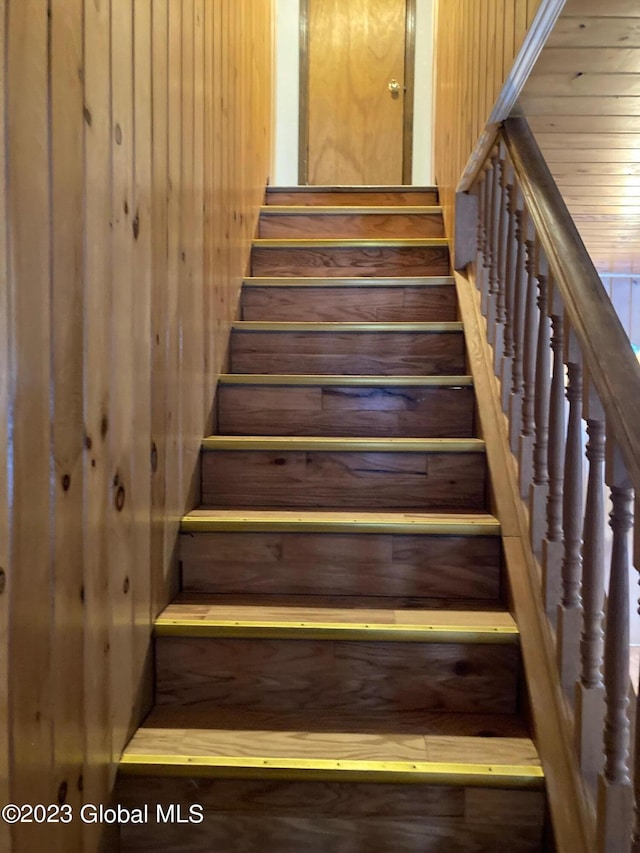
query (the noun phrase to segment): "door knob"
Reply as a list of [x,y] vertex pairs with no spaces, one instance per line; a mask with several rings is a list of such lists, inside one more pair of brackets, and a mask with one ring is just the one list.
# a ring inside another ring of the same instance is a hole
[[397,80],[393,79],[388,83],[388,88],[391,93],[393,97],[397,97],[400,93],[401,87]]

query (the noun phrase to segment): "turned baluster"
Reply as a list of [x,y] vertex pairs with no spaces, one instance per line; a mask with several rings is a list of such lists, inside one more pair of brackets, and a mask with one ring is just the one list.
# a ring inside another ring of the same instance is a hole
[[496,314],[495,335],[493,343],[494,351],[494,370],[498,376],[504,352],[504,328],[506,317],[506,265],[508,230],[507,189],[509,185],[508,166],[506,160],[506,150],[501,143],[499,159],[499,206],[498,213],[497,278]]
[[475,270],[476,286],[482,297],[484,286],[484,258],[485,236],[486,223],[485,216],[485,174],[482,170],[478,177],[475,189],[478,199],[477,245]]
[[564,319],[562,302],[556,286],[551,283],[549,298],[551,312],[553,365],[549,405],[549,434],[547,458],[549,480],[546,507],[546,534],[542,544],[542,563],[543,591],[546,610],[554,626],[556,622],[561,589],[561,568],[564,546],[563,542],[562,513],[564,474],[565,440],[565,379],[564,356]]
[[483,203],[482,208],[483,232],[481,308],[483,315],[487,318],[488,314],[490,279],[491,257],[490,239],[491,231],[491,202],[493,191],[493,174],[489,160],[485,166],[484,179],[482,190]]
[[524,498],[528,496],[533,477],[533,447],[535,436],[535,396],[536,352],[538,332],[537,283],[539,245],[532,221],[528,218],[527,223],[526,256],[527,286],[525,294],[525,310],[523,348],[523,384],[521,429],[518,454],[521,496]]
[[519,203],[519,190],[515,181],[515,175],[511,165],[509,171],[511,182],[507,188],[507,238],[505,252],[505,276],[504,280],[505,296],[504,354],[500,368],[502,403],[503,411],[507,412],[509,396],[512,382],[512,366],[514,350],[513,330],[514,301],[517,258],[516,224],[515,216]]
[[511,450],[517,452],[522,419],[523,367],[523,359],[526,301],[529,280],[526,268],[526,245],[528,214],[525,207],[516,211],[516,228],[517,254],[513,301],[513,343],[514,351],[512,365],[512,385],[509,400],[509,431]]
[[570,405],[565,448],[563,494],[563,536],[564,544],[561,570],[562,586],[562,596],[558,614],[557,650],[559,671],[562,685],[572,702],[580,670],[580,639],[582,624],[581,580],[582,564],[581,553],[583,510],[582,441],[582,368],[581,357],[571,331],[569,329],[568,382],[566,395]]
[[629,535],[633,522],[633,492],[624,463],[618,451],[609,449],[607,453],[607,482],[611,489],[611,501],[610,524],[613,534],[609,588],[607,606],[604,660],[604,677],[606,696],[606,711],[604,731],[604,771],[599,780],[598,801],[598,844],[600,853],[625,853],[629,850],[627,829],[632,815],[632,792],[629,774],[629,719],[628,715],[629,695],[629,568],[630,564]]
[[551,377],[550,372],[550,319],[548,313],[548,287],[549,277],[548,264],[545,253],[540,249],[538,260],[538,294],[537,303],[539,320],[535,359],[535,377],[534,410],[535,428],[533,454],[533,480],[529,494],[530,536],[532,547],[536,556],[541,556],[544,531],[544,508],[548,490],[548,451]]
[[582,574],[583,625],[580,644],[581,662],[581,674],[576,693],[576,735],[578,755],[583,774],[588,784],[594,787],[602,765],[602,730],[604,715],[604,683],[602,671],[604,640],[603,620],[605,564],[604,560],[605,538],[604,471],[605,447],[605,429],[604,414],[597,396],[587,376],[584,414],[586,418],[588,439],[586,450],[588,465],[587,489],[583,531]]
[[491,157],[491,168],[492,180],[490,206],[489,235],[489,250],[490,254],[489,273],[489,292],[487,316],[488,342],[493,346],[495,341],[496,327],[497,304],[499,285],[499,238],[501,175],[501,162],[497,149]]

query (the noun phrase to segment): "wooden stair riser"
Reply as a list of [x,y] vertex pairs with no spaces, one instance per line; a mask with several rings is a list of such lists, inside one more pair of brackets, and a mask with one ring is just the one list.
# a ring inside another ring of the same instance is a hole
[[324,190],[309,188],[284,188],[282,189],[268,189],[266,193],[266,203],[278,205],[329,205],[334,206],[345,205],[352,206],[356,205],[373,206],[398,205],[422,206],[438,204],[438,194],[436,189],[414,190],[407,188],[400,189],[354,190]]
[[308,714],[308,726],[313,728],[313,716],[321,712],[347,709],[352,720],[379,714],[437,710],[452,713],[513,713],[517,711],[520,655],[518,646],[513,644],[488,644],[342,641],[325,639],[247,639],[180,637],[157,637],[156,642],[156,700],[159,705],[212,711],[211,724],[215,729],[215,709],[230,709]]
[[448,284],[428,286],[360,287],[287,286],[283,287],[269,286],[244,285],[242,292],[242,320],[301,321],[316,320],[322,322],[406,322],[457,321],[457,304],[454,287]]
[[432,213],[415,214],[407,213],[335,213],[315,214],[295,212],[271,214],[263,212],[259,219],[258,236],[262,238],[302,238],[307,237],[388,239],[397,238],[444,237],[444,228],[442,213]]
[[204,806],[206,816],[202,824],[158,824],[152,819],[148,825],[125,824],[121,827],[122,853],[175,853],[178,849],[192,853],[208,853],[219,850],[228,853],[253,853],[260,849],[275,853],[342,853],[363,849],[370,853],[437,853],[444,849],[464,853],[483,851],[510,853],[539,853],[542,843],[541,830],[546,802],[542,791],[488,790],[466,787],[325,782],[279,782],[259,780],[226,780],[189,778],[120,777],[117,787],[117,801],[129,809],[144,808],[148,803],[159,804],[166,810],[172,803],[181,803],[183,815],[188,815],[189,807],[196,801]]
[[[478,444],[454,445],[370,441],[375,438],[473,438],[476,425],[473,387],[464,380],[466,361],[462,331],[445,325],[428,330],[408,324],[449,322],[458,317],[440,212],[346,211],[347,206],[437,205],[437,192],[393,187],[355,190],[316,188],[267,190],[267,205],[293,204],[297,209],[263,211],[241,304],[241,318],[230,334],[229,371],[247,376],[220,382],[216,400],[216,435],[202,443],[203,507],[183,518],[179,552],[183,593],[155,621],[156,708],[125,750],[115,796],[126,809],[152,804],[149,823],[121,825],[121,853],[190,853],[271,851],[275,853],[442,853],[538,853],[545,848],[543,774],[523,722],[523,685],[517,628],[502,604],[502,546],[496,519],[476,512],[486,507],[486,462]],[[154,804],[180,804],[183,821],[194,803],[205,810],[202,824],[157,822]],[[302,205],[345,207],[341,212],[300,210]],[[312,323],[352,323],[351,327],[310,329]]]
[[322,436],[379,436],[457,438],[469,438],[475,434],[475,403],[473,387],[354,386],[348,384],[332,385],[246,385],[220,384],[217,393],[218,433],[225,435],[257,434],[261,435]]
[[486,504],[486,460],[482,453],[450,453],[350,452],[230,450],[204,453],[202,459],[202,502],[205,507],[293,507],[395,509],[444,511],[451,510],[483,510]]
[[356,246],[336,247],[321,246],[313,247],[264,247],[254,246],[251,256],[251,276],[319,276],[328,277],[361,276],[410,276],[450,275],[449,252],[447,246],[360,247]]
[[230,346],[231,371],[237,373],[293,374],[398,375],[415,376],[465,374],[464,340],[462,332],[360,332],[246,331],[237,329],[232,332]]
[[184,592],[199,593],[261,595],[325,595],[398,597],[416,601],[416,607],[420,599],[475,599],[486,602],[499,600],[501,551],[499,537],[419,536],[376,534],[262,533],[258,532],[235,533],[183,533],[180,538],[180,557]]

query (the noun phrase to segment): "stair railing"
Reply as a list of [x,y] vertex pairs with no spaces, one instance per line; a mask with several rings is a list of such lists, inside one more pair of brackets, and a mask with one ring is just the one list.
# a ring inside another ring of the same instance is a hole
[[[502,406],[508,421],[510,447],[518,462],[521,495],[528,510],[532,550],[537,558],[547,617],[555,635],[558,675],[573,713],[576,757],[597,811],[598,850],[602,853],[640,853],[640,731],[631,731],[630,719],[639,720],[629,677],[629,616],[631,605],[629,581],[631,566],[640,567],[640,524],[635,523],[635,561],[630,556],[630,537],[637,514],[635,495],[640,493],[640,365],[530,130],[522,117],[506,120],[470,192],[478,199],[477,247],[475,274],[496,374],[501,383]],[[606,523],[611,527],[610,557],[607,553]]]

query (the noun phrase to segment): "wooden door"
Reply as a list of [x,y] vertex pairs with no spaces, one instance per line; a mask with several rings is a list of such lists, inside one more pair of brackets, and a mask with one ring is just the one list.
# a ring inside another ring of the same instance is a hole
[[[405,106],[409,106],[411,92],[405,92],[405,52],[407,12],[407,0],[307,0],[303,5],[303,27],[306,23],[306,48],[303,52],[303,65],[302,108],[301,182],[319,185],[378,185],[403,183],[403,162]],[[389,88],[392,80],[398,84],[396,93]]]

